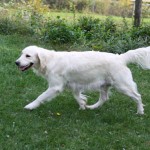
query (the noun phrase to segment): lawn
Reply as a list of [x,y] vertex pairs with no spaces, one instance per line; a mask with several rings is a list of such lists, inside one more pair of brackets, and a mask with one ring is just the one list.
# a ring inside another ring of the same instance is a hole
[[[105,20],[105,19],[109,17],[104,15],[103,15],[90,12],[86,12],[86,11],[82,13],[77,12],[73,13],[74,12],[59,11],[61,12],[57,11],[50,10],[49,12],[44,12],[44,16],[47,18],[51,18],[53,20],[57,18],[58,17],[62,18],[66,20],[71,23],[78,20],[79,18],[84,17],[88,17],[97,18],[101,20]],[[129,25],[133,25],[134,18],[133,17],[129,18],[131,17],[124,17],[126,18],[119,16],[109,16],[110,19],[111,17],[116,23],[120,25],[121,23],[121,26],[124,19],[129,23]],[[23,11],[19,12],[21,10],[17,9],[8,9],[10,10],[6,13],[8,13],[5,17],[11,16],[12,18],[16,13],[20,13]],[[141,19],[141,23],[150,23],[150,19],[148,18],[146,18],[142,17]],[[2,15],[1,17],[3,17]]]
[[[53,19],[54,19],[58,16],[65,19],[69,21],[74,21],[74,15],[75,17],[76,21],[77,19],[84,16],[87,17],[99,18],[101,20],[105,20],[105,19],[109,17],[107,16],[106,16],[98,14],[86,12],[84,13],[80,13],[76,12],[75,15],[74,13],[60,12],[52,11],[48,13],[47,13],[46,17],[47,16]],[[117,22],[119,24],[122,22],[123,18],[124,17],[114,16],[110,16],[110,18],[114,19],[116,23]],[[149,23],[150,21],[150,19],[148,18],[142,18],[142,21],[140,22],[145,23]],[[133,18],[127,18],[126,16],[125,20],[126,19],[128,23],[133,24]]]
[[[70,91],[66,90],[52,102],[45,104],[33,111],[24,110],[23,107],[34,99],[48,87],[46,81],[41,78],[36,76],[31,70],[21,73],[15,65],[15,61],[24,47],[35,44],[49,49],[54,48],[47,44],[43,43],[31,37],[16,35],[6,36],[0,35],[0,92],[1,90],[0,97],[0,150],[149,150],[150,144],[150,89],[150,71],[144,71],[134,65],[129,66],[133,72],[134,80],[138,83],[138,88],[142,96],[145,107],[145,114],[142,116],[136,114],[136,107],[135,103],[125,96],[112,89],[112,94],[109,101],[101,108],[94,110],[88,110],[82,111],[78,109],[78,105],[75,101]],[[98,98],[98,94],[91,91],[89,100],[93,104]]]

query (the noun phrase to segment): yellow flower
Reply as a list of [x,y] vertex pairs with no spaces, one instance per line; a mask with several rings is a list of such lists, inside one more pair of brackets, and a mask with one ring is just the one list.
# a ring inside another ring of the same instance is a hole
[[55,114],[58,116],[62,115],[58,112]]

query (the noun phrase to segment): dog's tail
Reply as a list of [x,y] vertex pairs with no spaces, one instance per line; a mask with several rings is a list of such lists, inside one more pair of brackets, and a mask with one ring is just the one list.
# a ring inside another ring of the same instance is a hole
[[125,53],[120,55],[125,63],[126,64],[132,63],[140,65],[143,69],[150,69],[150,45],[149,47],[141,48],[134,50],[129,50],[129,51]]

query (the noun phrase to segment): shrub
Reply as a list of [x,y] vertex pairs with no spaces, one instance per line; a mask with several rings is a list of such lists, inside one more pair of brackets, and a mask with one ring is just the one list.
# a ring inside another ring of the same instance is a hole
[[116,32],[116,25],[113,19],[108,17],[108,19],[107,17],[103,24],[104,28],[105,28],[105,32],[109,31],[109,32],[113,33]]
[[112,19],[111,18],[107,18],[105,21],[101,21],[101,20],[90,17],[83,17],[79,19],[77,25],[84,33],[86,37],[87,40],[97,39],[100,40],[100,39],[107,40],[111,35],[111,34],[116,32],[116,25]]
[[149,45],[150,43],[150,25],[144,25],[138,28],[133,28],[135,27],[128,26],[128,23],[124,18],[123,23],[119,29],[115,22],[112,18],[108,18],[104,20],[101,20],[90,17],[82,17],[72,23],[71,23],[66,20],[59,17],[52,20],[44,17],[42,13],[35,10],[33,6],[31,8],[28,4],[25,8],[19,5],[18,10],[10,17],[0,17],[0,34],[11,34],[15,33],[22,34],[29,34],[36,35],[38,39],[42,39],[46,42],[60,46],[65,44],[72,47],[85,47],[88,49],[118,53],[126,52],[127,50]]
[[64,44],[69,43],[78,42],[79,40],[83,35],[83,34],[80,28],[76,28],[72,25],[67,24],[65,19],[62,19],[59,17],[58,16],[56,20],[50,20],[46,22],[44,27],[41,31],[41,33],[42,39],[43,39],[48,42],[50,42],[56,44]]
[[16,20],[18,19],[14,20],[9,18],[1,18],[0,21],[0,34],[13,34],[15,33],[22,34],[26,35],[24,34],[31,34],[33,33],[31,28],[30,27],[26,25],[26,23],[20,20]]
[[131,49],[135,49],[141,47],[146,44],[145,41],[141,40],[140,38],[134,39],[127,34],[126,35],[122,35],[122,38],[121,36],[117,37],[112,40],[111,39],[107,41],[107,43],[106,47],[109,52],[116,53],[123,53]]
[[0,19],[0,34],[10,34],[14,31],[14,27],[12,22],[11,22],[6,18],[2,19]]
[[77,23],[76,26],[77,27],[81,29],[85,35],[87,39],[91,39],[93,32],[93,31],[96,27],[97,26],[99,25],[100,20],[98,19],[94,19],[91,17],[83,17],[79,18]]
[[149,39],[150,41],[150,25],[146,24],[146,25],[141,26],[137,28],[135,27],[134,26],[131,30],[131,34],[132,38],[136,39],[134,38],[140,38],[138,37],[145,39]]
[[36,1],[29,0],[28,2],[24,1],[20,1],[24,3],[16,3],[12,1],[9,3],[7,7],[9,6],[10,7],[16,8],[16,11],[12,11],[11,15],[6,17],[1,17],[0,20],[0,33],[3,34],[11,34],[15,33],[22,34],[35,34],[39,33],[39,30],[41,26],[43,19],[43,15],[47,8],[47,6],[43,5],[41,0],[34,0]]
[[[150,44],[150,35],[146,34],[143,38],[140,33],[140,36],[133,36],[133,28],[129,28],[128,30],[125,30],[125,28],[122,28],[122,30],[119,30],[113,33],[109,33],[109,37],[108,35],[106,39],[98,38],[95,39],[97,40],[93,40],[89,43],[91,47],[95,50],[99,50],[104,51],[115,53],[123,53],[131,49],[135,49],[140,47],[147,46]],[[141,32],[140,30],[139,28],[139,32]]]

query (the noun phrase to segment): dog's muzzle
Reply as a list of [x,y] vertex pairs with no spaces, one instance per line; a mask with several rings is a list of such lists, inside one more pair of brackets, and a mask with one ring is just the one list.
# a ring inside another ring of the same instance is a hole
[[23,66],[19,63],[21,62],[16,61],[15,63],[21,71],[24,71],[30,68],[30,66],[31,68],[34,63],[31,62],[29,65]]

